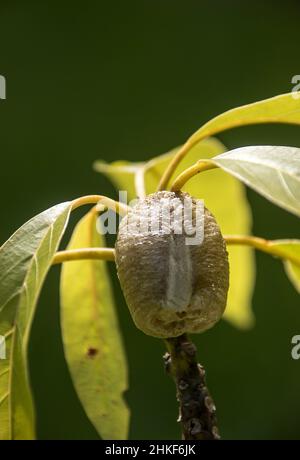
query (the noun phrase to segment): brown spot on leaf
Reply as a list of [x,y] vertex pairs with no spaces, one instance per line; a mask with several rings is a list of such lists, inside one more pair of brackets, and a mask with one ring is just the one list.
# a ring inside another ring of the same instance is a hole
[[90,358],[94,358],[98,353],[99,350],[95,348],[89,347],[91,348],[88,348],[87,352],[87,356]]

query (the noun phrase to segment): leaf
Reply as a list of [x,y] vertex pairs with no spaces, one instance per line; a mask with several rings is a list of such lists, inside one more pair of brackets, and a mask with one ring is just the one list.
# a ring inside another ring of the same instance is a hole
[[135,184],[135,174],[143,167],[145,163],[132,163],[125,161],[116,161],[111,163],[107,163],[101,160],[97,160],[93,166],[94,170],[103,174],[108,177],[117,189],[127,191],[129,196],[130,196],[129,201],[130,200],[136,197]]
[[292,92],[242,106],[229,110],[215,117],[204,125],[190,137],[189,141],[194,144],[195,143],[206,137],[214,135],[222,131],[236,127],[254,124],[269,123],[279,123],[300,124],[300,100],[297,92]]
[[137,175],[142,173],[145,178],[145,186],[147,194],[154,192],[158,184],[159,176],[168,164],[170,160],[179,149],[178,147],[166,153],[147,162],[139,162],[117,161],[111,163],[107,163],[101,160],[96,161],[93,166],[96,171],[101,173],[110,179],[113,184],[118,190],[127,191],[128,195],[128,201],[135,199],[138,195],[136,187],[136,179]]
[[285,267],[286,273],[288,277],[294,286],[296,290],[300,293],[300,269],[299,265],[296,265],[288,261],[285,263]]
[[28,371],[28,362],[27,351],[29,335],[38,297],[46,275],[50,267],[54,255],[58,247],[67,224],[72,203],[66,202],[53,207],[41,213],[26,223],[12,235],[10,239],[0,248],[0,334],[6,337],[7,360],[0,360],[0,439],[33,439],[35,435],[35,418]]
[[213,158],[212,161],[225,170],[239,179],[272,202],[298,216],[300,216],[300,149],[293,147],[271,146],[250,146],[236,149],[225,153]]
[[[206,206],[212,211],[221,227],[223,233],[240,234],[250,234],[252,222],[251,211],[246,196],[244,186],[239,181],[220,170],[216,170],[208,174],[204,174],[193,179],[186,185],[185,190],[195,197],[204,198]],[[228,298],[228,303],[224,317],[236,326],[244,328],[250,327],[253,323],[254,319],[251,307],[251,301],[255,278],[255,265],[253,249],[245,246],[228,246],[230,265],[230,286]],[[197,144],[182,161],[176,171],[176,176],[200,159],[210,158],[226,150],[224,145],[216,139],[210,138]],[[179,149],[179,147],[167,153],[157,157],[144,164],[146,189],[148,194],[155,191],[163,172],[171,159]],[[129,200],[135,198],[134,185],[134,171],[120,179],[120,170],[114,172],[113,166],[110,173],[116,186],[123,189],[128,182],[130,191]],[[133,166],[138,165],[133,162]],[[131,165],[127,163],[127,167]]]
[[[283,261],[286,273],[291,282],[294,286],[296,290],[300,293],[300,240],[294,239],[289,239],[287,240],[276,240],[271,242],[270,245],[274,247],[281,252],[281,257],[284,257],[284,254],[286,254],[287,259]],[[289,256],[294,261],[287,260]]]
[[[63,264],[61,279],[61,310],[63,342],[67,361],[75,388],[83,406],[89,418],[103,439],[126,439],[128,433],[129,411],[122,397],[128,386],[127,369],[126,359],[115,309],[108,271],[105,262],[94,260],[81,260]],[[104,246],[103,238],[96,232],[96,214],[91,210],[77,225],[67,249],[74,249],[82,247],[95,247]]]

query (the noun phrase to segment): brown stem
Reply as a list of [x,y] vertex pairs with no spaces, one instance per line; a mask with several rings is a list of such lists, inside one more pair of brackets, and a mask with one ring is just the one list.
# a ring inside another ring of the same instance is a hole
[[184,440],[216,440],[220,438],[217,426],[216,413],[216,409],[213,401],[206,386],[205,371],[203,367],[197,363],[197,350],[195,346],[185,334],[178,337],[166,339],[168,351],[164,356],[165,369],[174,379],[176,385],[177,395],[177,399],[179,403],[179,420],[182,425],[182,434]]

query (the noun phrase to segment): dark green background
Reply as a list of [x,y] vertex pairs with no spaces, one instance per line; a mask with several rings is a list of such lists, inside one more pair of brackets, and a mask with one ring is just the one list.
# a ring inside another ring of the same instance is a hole
[[[142,160],[163,152],[181,143],[207,119],[232,107],[290,91],[292,75],[300,74],[299,48],[300,1],[129,0],[125,1],[30,1],[0,0],[0,73],[7,78],[7,101],[0,101],[1,208],[0,237],[1,243],[28,218],[54,204],[85,194],[97,193],[115,195],[107,180],[93,172],[91,165],[96,158]],[[223,321],[204,335],[194,337],[199,349],[199,356],[207,370],[208,382],[217,406],[221,432],[224,438],[300,438],[300,361],[291,360],[291,336],[300,333],[299,297],[289,283],[279,262],[257,253],[257,284],[253,303],[257,321],[256,328],[242,333]],[[97,438],[97,434],[87,419],[74,392],[62,353],[59,323],[58,281],[59,268],[51,271],[42,295],[31,342],[32,376],[38,411],[39,438]],[[130,366],[130,389],[127,396],[132,412],[130,436],[135,439],[178,438],[180,429],[176,424],[177,408],[173,383],[164,374],[161,359],[163,345],[159,340],[143,335],[133,326],[114,274],[115,293]],[[267,202],[253,192],[248,193],[254,216],[254,234],[272,238],[299,237],[299,220]],[[228,147],[264,143],[300,146],[300,127],[268,126],[242,128],[224,133],[220,137]]]

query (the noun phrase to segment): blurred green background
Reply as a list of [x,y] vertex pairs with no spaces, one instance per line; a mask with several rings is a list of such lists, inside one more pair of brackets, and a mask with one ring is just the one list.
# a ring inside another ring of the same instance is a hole
[[[203,123],[213,116],[233,107],[290,91],[292,75],[300,74],[299,53],[300,5],[298,1],[146,0],[110,1],[32,1],[0,0],[0,74],[7,78],[7,101],[0,101],[1,208],[0,235],[1,243],[28,218],[54,204],[85,194],[98,193],[115,196],[115,191],[106,179],[93,172],[92,163],[97,157],[110,161],[119,159],[144,160],[180,144]],[[200,359],[207,369],[208,383],[217,406],[222,438],[246,439],[277,438],[300,438],[300,362],[291,359],[291,337],[300,333],[299,297],[286,278],[280,262],[257,253],[257,282],[253,303],[257,321],[254,329],[243,333],[223,321],[204,335],[195,336]],[[42,294],[31,342],[31,372],[38,412],[38,432],[41,439],[97,439],[97,434],[87,419],[75,394],[63,356],[59,323],[59,302],[58,293],[59,267],[51,270]],[[117,305],[129,362],[130,388],[126,396],[132,411],[130,435],[131,439],[172,439],[179,437],[179,427],[176,423],[177,407],[173,382],[164,374],[161,356],[165,349],[161,341],[145,336],[134,327],[121,294],[113,267],[111,265]],[[300,220],[277,208],[250,190],[248,194],[253,210],[255,234],[269,238],[300,237]],[[258,143],[300,146],[300,127],[269,125],[236,129],[219,136],[229,148]]]

